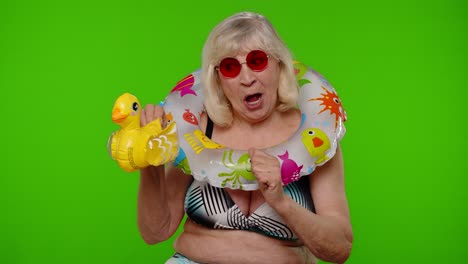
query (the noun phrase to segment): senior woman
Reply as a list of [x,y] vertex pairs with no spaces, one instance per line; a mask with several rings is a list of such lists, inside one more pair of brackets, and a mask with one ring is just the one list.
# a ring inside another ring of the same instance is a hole
[[[212,140],[229,148],[249,151],[252,171],[258,183],[258,189],[251,191],[210,186],[208,182],[199,181],[172,165],[142,168],[138,200],[138,224],[143,240],[152,245],[166,240],[174,234],[186,213],[187,217],[183,231],[174,243],[176,254],[165,263],[317,263],[317,258],[330,262],[343,263],[349,257],[353,238],[344,184],[343,158],[339,145],[334,156],[310,175],[286,185],[282,184],[279,160],[262,150],[288,140],[301,125],[301,112],[297,109],[298,87],[292,63],[292,56],[268,20],[260,14],[244,12],[233,15],[223,21],[212,30],[203,48],[202,83],[205,94],[204,111],[200,117],[199,127]],[[164,110],[159,106],[147,105],[141,115],[141,124],[144,125],[157,118],[164,118]],[[216,193],[208,199],[200,199],[197,207],[191,206],[191,200],[201,196],[203,192]],[[217,214],[209,214],[207,209],[211,204],[224,204]]]

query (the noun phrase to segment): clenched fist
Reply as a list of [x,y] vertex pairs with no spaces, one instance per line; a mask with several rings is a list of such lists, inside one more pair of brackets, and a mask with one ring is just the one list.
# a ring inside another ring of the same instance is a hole
[[272,208],[281,201],[285,198],[281,176],[280,164],[278,159],[268,154],[261,150],[250,148],[249,153],[251,161],[252,171],[258,181],[259,187],[263,195],[265,200]]

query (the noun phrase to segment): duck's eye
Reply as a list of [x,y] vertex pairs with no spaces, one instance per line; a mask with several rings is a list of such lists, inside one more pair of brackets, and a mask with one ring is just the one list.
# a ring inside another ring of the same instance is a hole
[[132,106],[132,109],[135,111],[139,110],[138,109],[138,103],[136,102],[134,102]]
[[308,133],[308,134],[312,136],[316,133],[312,130],[309,130]]

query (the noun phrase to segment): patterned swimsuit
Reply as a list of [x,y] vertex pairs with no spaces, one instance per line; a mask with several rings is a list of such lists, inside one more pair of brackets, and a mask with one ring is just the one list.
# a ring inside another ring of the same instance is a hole
[[[211,228],[247,230],[257,232],[274,238],[286,240],[297,240],[297,236],[286,226],[278,214],[266,203],[257,208],[249,217],[245,216],[231,198],[224,188],[213,187],[208,183],[194,180],[188,189],[185,200],[185,210],[189,218],[197,223]],[[310,211],[314,212],[314,208],[310,192],[308,177],[303,177],[299,180],[291,183],[284,187],[284,192],[296,202]]]

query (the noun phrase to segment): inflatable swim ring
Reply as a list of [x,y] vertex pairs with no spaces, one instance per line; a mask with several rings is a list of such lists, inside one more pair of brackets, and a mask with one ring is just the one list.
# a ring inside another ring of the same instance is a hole
[[[203,91],[200,81],[201,70],[192,73],[177,83],[163,103],[167,121],[176,123],[179,147],[179,153],[173,164],[192,176],[198,181],[207,181],[215,187],[250,190],[258,190],[258,184],[251,170],[249,154],[247,150],[236,150],[227,148],[209,139],[199,127],[200,114],[204,111],[203,102]],[[298,62],[294,62],[296,77],[300,88],[298,106],[302,114],[301,124],[297,131],[285,142],[263,150],[272,155],[277,157],[280,163],[282,180],[285,185],[313,172],[316,167],[322,165],[335,155],[338,143],[345,134],[344,122],[347,117],[335,89],[319,73]]]

